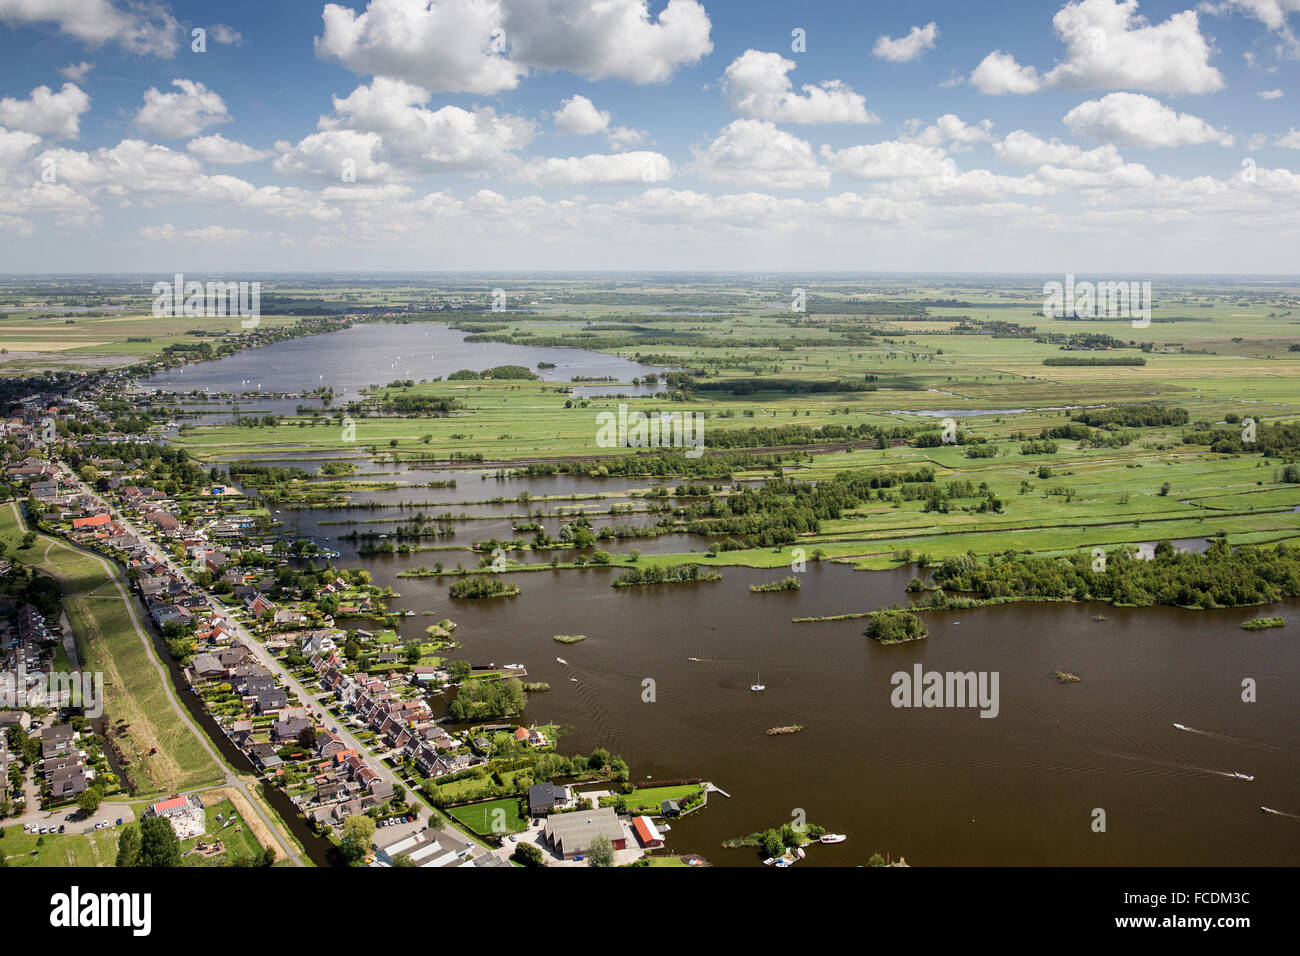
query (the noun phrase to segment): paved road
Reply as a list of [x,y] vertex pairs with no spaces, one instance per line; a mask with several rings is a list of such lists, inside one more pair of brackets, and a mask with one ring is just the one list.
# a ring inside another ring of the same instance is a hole
[[[221,616],[254,656],[300,698],[331,730],[335,730],[348,748],[364,755],[369,753],[369,749],[351,733],[341,721],[336,721],[328,715],[313,693],[308,691],[265,647],[243,624],[232,617],[230,612],[204,589],[194,584],[195,589],[204,594],[212,610]],[[119,523],[143,542],[150,555],[184,580],[193,584],[186,567],[181,566],[146,534],[141,531],[115,509],[114,514]],[[373,757],[368,763],[380,776],[392,785],[409,789],[388,767]],[[409,826],[421,830],[428,813],[427,808],[412,801],[410,805],[417,815],[417,821]],[[64,473],[81,488],[84,494],[90,495],[107,508],[107,503],[65,468]]]
[[[148,658],[158,674],[169,704],[180,719],[191,731],[216,765],[224,771],[224,784],[240,791],[274,837],[290,861],[299,867],[305,865],[294,844],[283,835],[280,826],[269,817],[241,779],[231,770],[203,730],[177,698],[170,673],[158,658],[152,642],[141,625],[131,596],[124,586],[116,565],[92,552],[80,550],[76,551],[100,563],[108,579],[112,581],[125,605],[137,637],[145,646]],[[74,481],[84,494],[90,495],[102,504],[102,500],[60,464],[61,468],[69,480]],[[22,514],[16,502],[10,503],[20,528],[27,530]],[[62,547],[72,550],[71,546],[56,539],[51,539]]]

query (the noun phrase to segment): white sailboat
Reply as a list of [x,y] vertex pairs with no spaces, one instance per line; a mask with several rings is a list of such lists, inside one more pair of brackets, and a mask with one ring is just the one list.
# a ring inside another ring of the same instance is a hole
[[757,681],[755,684],[751,685],[750,690],[754,692],[761,692],[766,690],[765,686],[761,681],[761,673],[759,673]]

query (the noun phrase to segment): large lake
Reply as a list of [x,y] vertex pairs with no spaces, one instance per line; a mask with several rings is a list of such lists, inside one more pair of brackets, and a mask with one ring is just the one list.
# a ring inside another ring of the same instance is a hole
[[[843,845],[813,847],[804,865],[858,865],[878,850],[917,865],[1279,865],[1300,863],[1300,605],[1200,612],[1166,609],[1120,610],[1101,605],[1027,604],[927,615],[929,640],[884,648],[863,637],[863,621],[793,624],[791,618],[861,611],[905,600],[912,569],[857,573],[847,566],[809,563],[800,591],[753,595],[748,585],[780,578],[785,572],[726,569],[719,583],[613,589],[614,569],[514,573],[522,595],[492,602],[449,599],[447,579],[398,579],[398,571],[420,565],[478,563],[467,551],[365,557],[337,537],[351,530],[388,532],[415,512],[465,514],[454,539],[426,539],[426,543],[466,545],[474,539],[513,537],[510,518],[526,510],[519,503],[472,504],[496,496],[623,492],[648,483],[580,478],[485,480],[478,472],[413,470],[358,460],[367,476],[406,483],[456,477],[456,488],[411,487],[352,496],[384,508],[281,510],[286,534],[311,536],[401,593],[404,637],[420,637],[431,619],[455,619],[463,656],[477,662],[521,662],[552,690],[531,696],[524,720],[565,725],[564,752],[606,747],[627,758],[637,779],[701,776],[732,795],[712,795],[708,808],[671,824],[669,849],[701,853],[716,865],[758,865],[754,850],[722,850],[722,841],[785,822],[797,813],[850,837]],[[258,349],[146,383],[234,390],[249,377],[268,390],[294,391],[321,374],[337,389],[444,374],[457,368],[556,361],[552,376],[644,374],[645,368],[612,357],[560,350],[458,344],[459,333],[426,326],[365,327]],[[997,671],[1001,712],[990,720],[973,709],[896,709],[891,704],[891,675],[919,664],[927,671]],[[702,537],[676,536],[601,544],[612,553],[706,550]],[[1247,633],[1243,620],[1274,613],[1289,618],[1285,628]],[[766,728],[798,723],[803,733],[770,738]],[[553,634],[587,634],[583,644],[557,645]],[[1258,702],[1241,701],[1245,679],[1257,682]],[[1056,671],[1078,674],[1079,684],[1058,684]],[[1105,812],[1106,832],[1093,832],[1096,809]],[[645,680],[654,680],[655,701],[644,702]],[[596,517],[596,525],[649,519]],[[546,517],[546,530],[558,535],[559,518]],[[1298,816],[1263,814],[1261,804]],[[765,693],[748,690],[761,675]]]
[[[249,349],[218,360],[171,369],[140,380],[141,386],[171,391],[257,392],[297,393],[327,385],[333,387],[337,402],[357,398],[362,388],[405,379],[419,380],[445,376],[463,369],[481,370],[502,365],[523,365],[547,381],[568,382],[575,378],[606,378],[625,383],[660,369],[611,355],[584,350],[465,342],[466,333],[441,325],[416,323],[408,324],[366,324]],[[657,387],[626,385],[616,390],[630,394],[653,394]],[[539,363],[554,364],[554,368],[537,369]]]

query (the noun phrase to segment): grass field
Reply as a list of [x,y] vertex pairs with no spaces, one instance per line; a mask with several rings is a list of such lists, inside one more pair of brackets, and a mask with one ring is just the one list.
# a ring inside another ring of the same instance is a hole
[[0,842],[0,852],[4,857],[7,866],[54,867],[110,867],[114,865],[120,829],[114,828],[83,834],[34,834],[25,832],[21,826],[5,827]]
[[[699,794],[702,790],[701,785],[680,785],[663,787],[637,788],[633,792],[622,797],[631,812],[646,811],[658,813],[663,802],[667,800],[683,801]],[[618,797],[601,797],[601,805],[612,805]]]
[[501,799],[451,808],[447,812],[459,822],[481,837],[503,832],[517,832],[526,829],[529,821],[521,814],[522,802],[518,797]]

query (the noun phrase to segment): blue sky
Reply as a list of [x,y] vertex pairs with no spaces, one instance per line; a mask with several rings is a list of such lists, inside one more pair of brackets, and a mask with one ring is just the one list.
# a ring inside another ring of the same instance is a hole
[[[128,5],[124,0],[0,0],[0,268],[8,272],[426,269],[679,269],[984,271],[1293,272],[1300,195],[1299,0],[849,3],[736,2],[732,0],[384,0],[340,5],[278,0]],[[205,50],[192,50],[194,29],[205,30]]]

